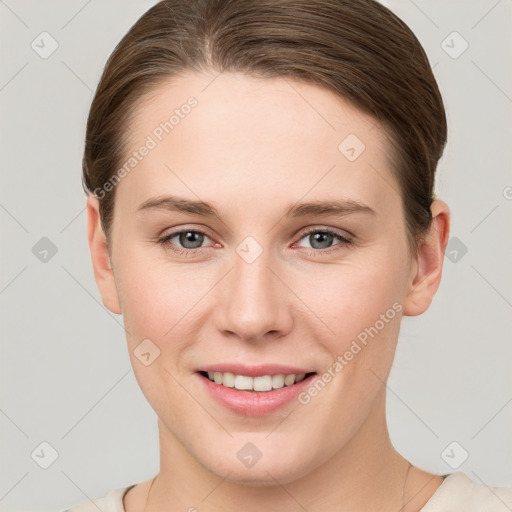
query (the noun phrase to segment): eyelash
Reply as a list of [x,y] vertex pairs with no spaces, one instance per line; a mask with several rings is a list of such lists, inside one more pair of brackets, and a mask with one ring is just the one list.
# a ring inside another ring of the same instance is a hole
[[[318,255],[319,253],[324,254],[329,254],[335,250],[339,250],[339,246],[349,246],[353,245],[353,241],[349,238],[345,237],[333,230],[326,228],[321,229],[315,228],[301,234],[299,241],[312,234],[317,233],[329,234],[339,239],[340,243],[334,245],[326,249],[318,249],[303,247],[308,253]],[[158,243],[171,250],[179,254],[183,254],[187,256],[192,256],[198,253],[202,249],[206,249],[206,247],[202,247],[195,249],[188,249],[180,248],[170,243],[170,240],[176,236],[188,232],[201,234],[209,238],[211,238],[203,231],[195,229],[183,229],[171,233],[158,240]]]

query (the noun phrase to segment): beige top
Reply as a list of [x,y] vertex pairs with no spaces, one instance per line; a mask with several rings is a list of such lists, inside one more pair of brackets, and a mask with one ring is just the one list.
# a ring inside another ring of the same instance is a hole
[[[458,471],[447,476],[436,491],[419,512],[512,512],[512,488],[504,487],[490,487],[472,480],[462,471]],[[104,497],[82,503],[78,505],[58,512],[99,512],[125,512],[122,501],[124,494],[136,484],[129,486],[112,490]]]

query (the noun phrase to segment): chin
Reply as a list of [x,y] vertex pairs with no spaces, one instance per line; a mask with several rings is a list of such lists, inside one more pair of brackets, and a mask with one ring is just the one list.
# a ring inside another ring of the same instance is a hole
[[226,458],[225,452],[218,457],[224,457],[224,461],[219,460],[215,461],[208,461],[208,464],[203,464],[207,469],[226,481],[241,485],[252,486],[274,486],[279,484],[285,485],[299,479],[307,474],[311,468],[303,458],[297,466],[297,456],[289,451],[287,453],[291,455],[288,459],[279,453],[275,453],[273,457],[262,458],[251,467],[245,467],[238,459]]
[[279,470],[274,469],[261,469],[256,473],[252,472],[252,470],[246,471],[242,471],[238,470],[231,472],[229,476],[226,480],[235,484],[253,487],[270,487],[278,484],[285,485],[298,479],[301,475],[295,474],[295,469],[290,468],[287,470],[283,468]]

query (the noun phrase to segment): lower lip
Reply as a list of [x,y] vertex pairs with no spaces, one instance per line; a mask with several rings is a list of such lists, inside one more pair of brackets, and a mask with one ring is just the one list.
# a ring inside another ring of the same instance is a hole
[[231,411],[241,414],[251,416],[260,416],[269,414],[283,407],[294,399],[306,388],[310,385],[312,380],[317,374],[313,374],[308,376],[298,383],[269,391],[263,392],[240,390],[233,388],[229,388],[211,381],[206,377],[197,372],[197,374],[211,396]]

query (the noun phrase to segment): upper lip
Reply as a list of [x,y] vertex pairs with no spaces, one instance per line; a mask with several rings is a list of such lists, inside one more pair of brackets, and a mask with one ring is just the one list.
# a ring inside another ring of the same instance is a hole
[[275,375],[282,374],[286,375],[293,374],[297,375],[309,373],[314,373],[311,369],[274,364],[264,364],[247,366],[242,364],[224,363],[219,363],[205,366],[198,368],[197,371],[226,373],[229,372],[238,375],[253,377],[268,375]]

